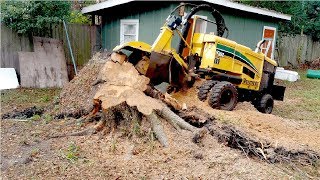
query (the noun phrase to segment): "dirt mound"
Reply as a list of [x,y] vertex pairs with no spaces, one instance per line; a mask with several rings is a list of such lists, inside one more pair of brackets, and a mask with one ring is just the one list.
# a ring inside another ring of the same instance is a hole
[[315,59],[311,62],[310,67],[312,69],[316,69],[316,70],[320,69],[320,57],[319,57]]
[[59,105],[59,110],[55,113],[55,117],[58,118],[69,117],[73,117],[78,118],[90,112],[92,108],[93,103],[92,102],[94,96],[96,92],[100,85],[93,86],[94,82],[96,81],[99,74],[103,66],[110,56],[105,53],[96,53],[88,63],[88,64],[81,69],[75,78],[71,80],[68,84],[65,85],[60,94]]
[[[307,69],[312,69],[316,70],[320,69],[320,57],[318,57],[310,61],[306,61],[305,63],[299,64],[298,69],[306,70]],[[292,69],[292,67],[288,68],[291,69]]]
[[[90,134],[94,134],[104,130],[108,131],[111,130],[111,134],[113,133],[119,123],[119,114],[121,114],[125,121],[140,121],[138,114],[141,113],[151,123],[152,129],[158,139],[164,147],[169,146],[167,139],[160,121],[159,117],[169,121],[173,126],[180,129],[184,129],[192,131],[196,131],[196,128],[187,123],[177,115],[162,102],[161,97],[152,97],[147,95],[144,91],[158,92],[156,89],[148,85],[150,80],[145,76],[139,73],[135,67],[130,62],[123,62],[121,63],[111,56],[111,60],[106,62],[96,78],[96,83],[90,85],[95,86],[100,85],[92,100],[94,109],[88,115],[83,118],[83,122],[90,122],[93,117],[101,110],[104,117],[100,119],[99,123],[85,130],[73,133],[53,135],[52,138],[59,138],[67,136],[79,136]],[[104,128],[108,124],[112,124],[111,128]],[[169,103],[169,100],[164,102]]]
[[273,146],[278,147],[279,145],[283,146],[288,149],[311,149],[320,152],[320,147],[319,143],[320,137],[320,132],[318,128],[320,126],[314,126],[314,124],[299,123],[295,121],[289,119],[285,119],[271,114],[265,114],[258,112],[249,102],[243,103],[239,103],[234,111],[227,111],[215,110],[208,106],[207,102],[204,102],[197,100],[197,88],[192,88],[187,91],[181,92],[176,93],[172,95],[175,98],[181,103],[186,103],[188,107],[195,106],[208,113],[215,116],[218,122],[225,124],[231,124],[235,126],[240,130],[251,137],[255,137],[259,139],[264,139],[273,144]]

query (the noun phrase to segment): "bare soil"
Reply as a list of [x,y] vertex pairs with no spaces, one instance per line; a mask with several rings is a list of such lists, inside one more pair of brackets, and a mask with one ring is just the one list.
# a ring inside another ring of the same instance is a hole
[[[232,149],[218,142],[215,138],[208,134],[197,144],[192,142],[193,134],[187,131],[178,132],[163,119],[164,131],[168,136],[169,148],[164,148],[155,139],[151,131],[149,122],[143,119],[141,125],[128,128],[119,126],[114,136],[104,132],[88,136],[74,136],[55,138],[50,137],[59,134],[67,134],[85,129],[85,125],[72,118],[63,118],[59,120],[48,120],[44,115],[40,119],[4,119],[0,121],[1,125],[1,179],[8,179],[285,179],[296,178],[300,179],[315,178],[320,178],[320,165],[310,166],[301,166],[294,164],[271,164],[256,158],[249,158],[240,150]],[[198,89],[192,88],[187,91],[172,94],[179,102],[186,103],[188,107],[194,106],[214,116],[220,123],[233,126],[255,139],[266,140],[272,143],[274,147],[283,146],[288,149],[297,150],[311,149],[320,153],[320,120],[316,119],[312,121],[302,121],[280,117],[272,114],[268,115],[257,112],[250,103],[239,103],[234,111],[225,111],[215,110],[208,106],[206,102],[198,101],[196,94]],[[80,72],[81,78],[77,78],[70,83],[62,90],[57,112],[65,115],[71,112],[77,112],[81,109],[89,112],[96,89],[92,87],[103,64],[96,66],[96,62],[87,66]],[[299,103],[300,100],[289,96],[284,103],[290,104]],[[48,106],[55,101],[41,96]],[[10,106],[5,106],[0,113],[10,112]],[[17,102],[17,106],[26,107],[21,103]],[[276,104],[275,108],[285,108]],[[33,96],[29,99],[36,99],[40,97]],[[313,115],[309,117],[318,117]]]
[[[187,131],[183,131],[179,134],[171,129],[169,125],[165,126],[165,130],[169,135],[170,148],[162,148],[158,142],[153,140],[148,134],[148,129],[144,129],[147,135],[142,136],[136,135],[130,138],[124,135],[126,132],[117,131],[115,137],[107,135],[98,134],[90,136],[74,137],[66,137],[58,139],[49,139],[48,136],[59,132],[71,132],[82,128],[74,124],[70,125],[64,125],[71,121],[56,121],[49,124],[44,124],[41,122],[18,122],[14,120],[1,121],[2,136],[1,141],[2,146],[1,151],[1,170],[3,179],[119,179],[200,179],[257,179],[255,178],[268,179],[298,177],[308,177],[309,175],[291,170],[279,164],[270,164],[254,159],[248,158],[238,151],[229,148],[219,143],[211,136],[205,136],[201,144],[194,144],[191,140],[192,134]],[[73,143],[78,149],[73,155],[69,148]],[[145,124],[141,127],[147,127]]]
[[[192,140],[193,134],[188,131],[177,132],[173,127],[163,120],[164,128],[169,140],[169,148],[163,148],[157,140],[152,136],[149,122],[144,119],[138,129],[132,128],[119,127],[114,136],[103,133],[85,136],[54,138],[49,138],[49,136],[83,130],[86,126],[77,123],[76,119],[53,120],[49,124],[42,120],[25,120],[8,119],[1,121],[1,178],[7,179],[141,179],[258,179],[320,178],[320,166],[298,166],[294,164],[270,164],[255,158],[250,158],[240,151],[227,147],[208,134],[197,145]],[[294,149],[307,148],[319,151],[319,130],[308,124],[298,123],[271,115],[266,115],[255,111],[250,104],[240,104],[235,111],[230,112],[208,109],[205,102],[195,101],[183,95],[183,92],[173,95],[178,99],[203,108],[216,116],[218,121],[227,124],[232,124],[242,131],[251,134],[253,138],[262,138],[279,145]],[[74,145],[76,151],[72,150]]]

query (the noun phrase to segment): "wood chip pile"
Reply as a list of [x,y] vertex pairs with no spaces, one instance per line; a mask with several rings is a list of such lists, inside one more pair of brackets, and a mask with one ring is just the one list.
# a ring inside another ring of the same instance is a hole
[[65,85],[61,92],[59,102],[59,109],[55,114],[56,118],[71,117],[79,118],[84,115],[89,113],[92,108],[92,102],[93,98],[97,91],[100,85],[93,86],[92,84],[98,79],[98,75],[106,61],[110,60],[110,56],[104,53],[96,53],[88,63],[88,64],[81,69],[78,73],[79,74],[73,78],[70,82]]

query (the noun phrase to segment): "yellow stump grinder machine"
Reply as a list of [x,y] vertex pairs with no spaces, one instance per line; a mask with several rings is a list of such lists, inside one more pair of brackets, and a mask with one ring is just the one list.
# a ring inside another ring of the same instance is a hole
[[[140,73],[145,75],[150,78],[152,84],[157,85],[163,82],[169,83],[171,88],[175,90],[193,86],[196,78],[201,78],[205,79],[204,83],[199,87],[198,96],[199,100],[203,101],[208,100],[209,105],[213,108],[225,110],[233,110],[238,102],[249,101],[254,105],[256,109],[263,113],[271,113],[274,105],[274,100],[283,100],[285,89],[283,86],[274,85],[274,78],[277,62],[269,58],[261,52],[260,48],[264,41],[259,42],[255,51],[247,47],[222,37],[228,31],[223,18],[219,12],[211,6],[207,4],[197,5],[186,3],[178,6],[173,10],[166,20],[165,24],[161,27],[159,35],[152,45],[143,42],[135,41],[122,44],[114,48],[114,52],[125,55],[126,60],[132,63]],[[205,33],[208,32],[199,26],[199,22],[203,22],[215,24],[216,32]],[[211,13],[215,21],[202,18],[195,14],[200,11],[207,11]],[[181,38],[177,49],[171,48],[172,40],[175,33]],[[188,5],[193,6],[188,14],[184,14],[183,9]]]

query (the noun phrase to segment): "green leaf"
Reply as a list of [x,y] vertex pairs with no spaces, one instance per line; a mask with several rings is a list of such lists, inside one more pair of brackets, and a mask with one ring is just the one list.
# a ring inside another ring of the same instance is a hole
[[307,35],[312,36],[314,40],[320,40],[320,1],[274,1],[276,0],[268,1],[251,1],[241,0],[237,2],[239,2],[253,6],[264,8],[277,11],[283,13],[287,14],[292,15],[292,20],[288,22],[279,22],[279,29],[280,33],[293,34],[299,34],[302,32]]
[[1,21],[7,26],[20,34],[33,34],[37,32],[46,32],[49,30],[50,24],[61,22],[63,18],[68,18],[70,14],[71,10],[71,1],[44,1],[28,0],[22,1],[2,0],[1,3]]

